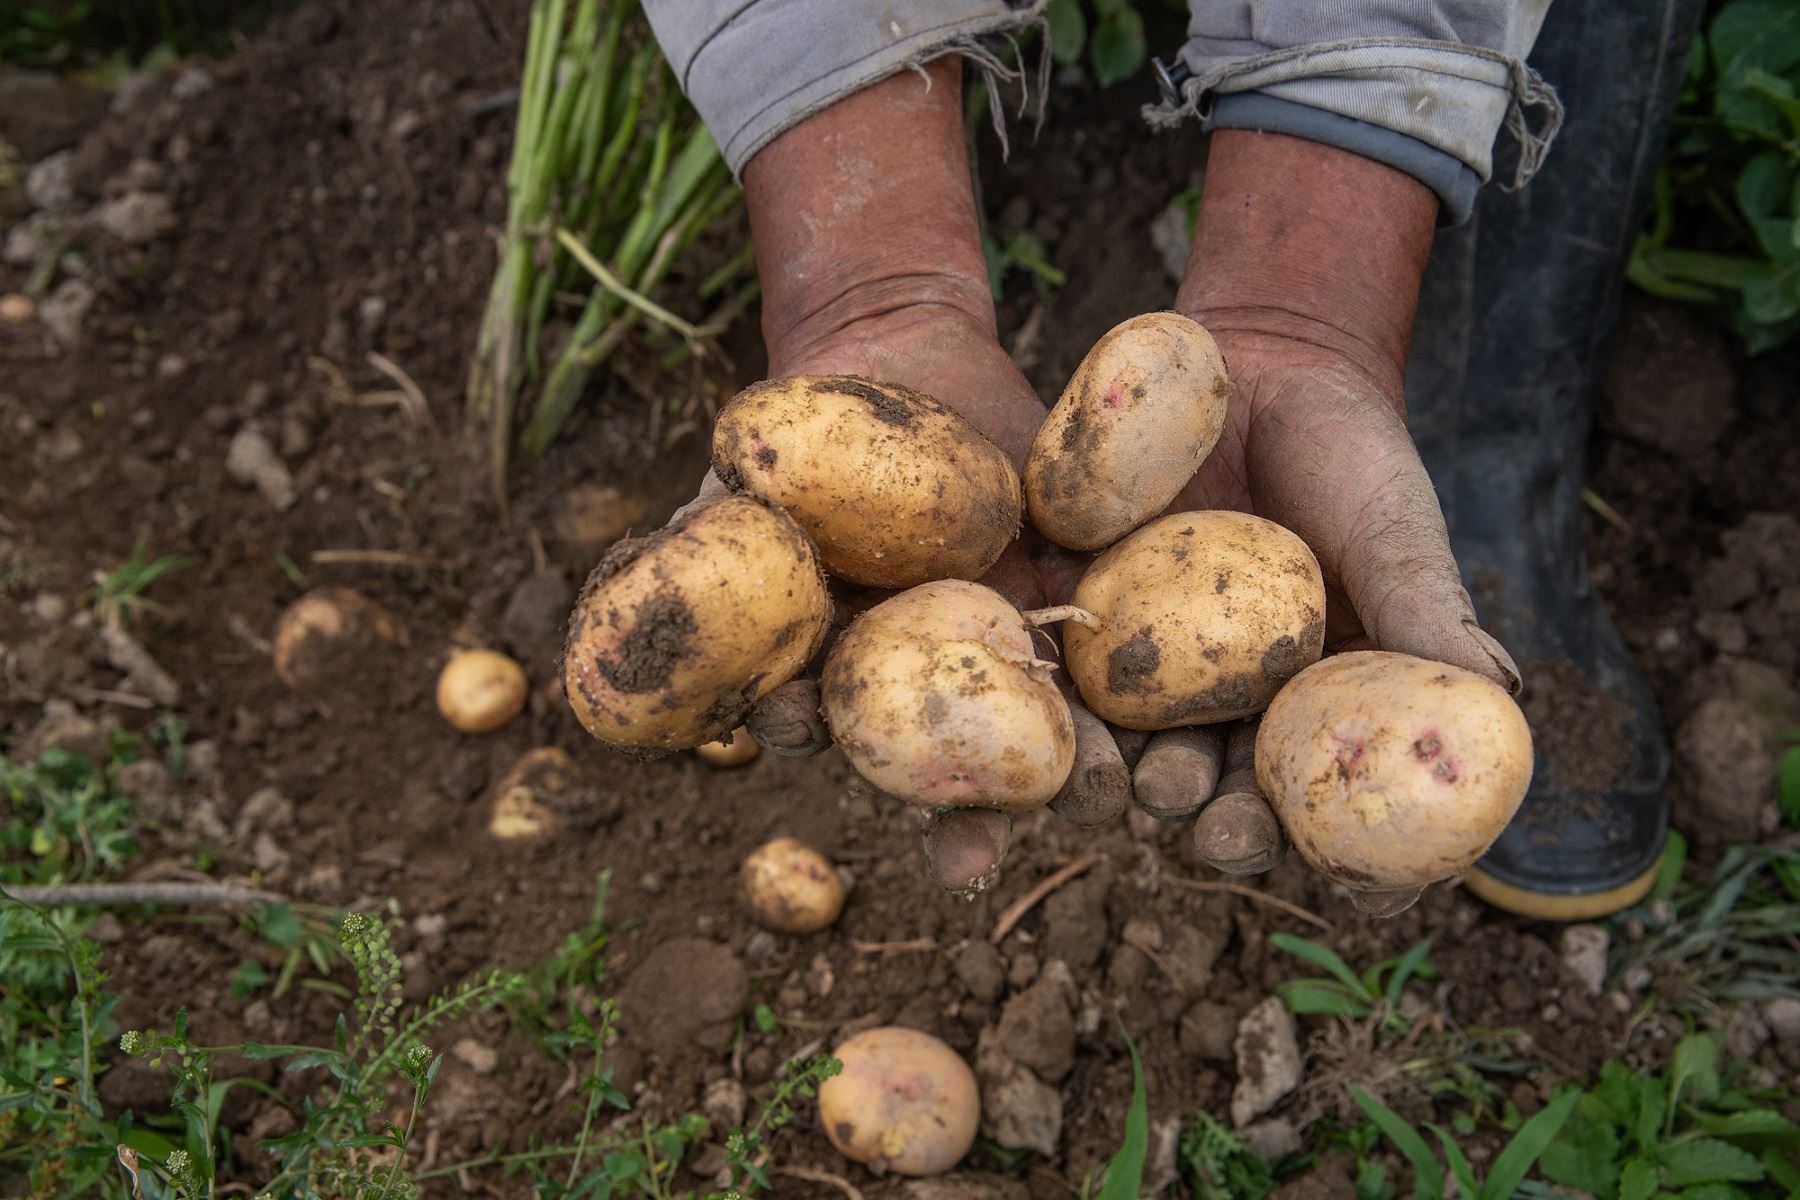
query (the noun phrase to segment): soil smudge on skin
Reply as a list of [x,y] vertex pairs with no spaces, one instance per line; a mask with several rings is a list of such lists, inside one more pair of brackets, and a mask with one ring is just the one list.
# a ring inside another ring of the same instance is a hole
[[600,658],[596,665],[598,671],[610,686],[624,694],[641,694],[657,691],[667,687],[677,666],[691,653],[693,638],[699,627],[686,601],[675,595],[659,595],[642,604],[632,629],[620,642],[616,658]]
[[1145,626],[1108,654],[1108,685],[1114,692],[1136,694],[1160,690],[1153,678],[1160,665],[1160,652],[1149,626]]
[[903,428],[912,426],[913,415],[906,401],[893,391],[855,377],[842,377],[815,382],[811,389],[816,393],[849,395],[863,399],[872,407],[875,418],[888,424]]

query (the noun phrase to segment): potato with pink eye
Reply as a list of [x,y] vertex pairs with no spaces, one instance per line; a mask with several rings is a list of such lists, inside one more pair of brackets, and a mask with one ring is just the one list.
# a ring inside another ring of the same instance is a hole
[[826,659],[821,680],[822,711],[834,738],[857,773],[884,793],[920,805],[982,807],[1018,811],[1042,806],[1058,793],[1074,765],[1075,733],[1069,707],[1050,678],[1054,664],[1039,659],[1025,616],[990,587],[959,580],[943,580],[914,587],[862,613],[835,643]]
[[912,1176],[938,1175],[954,1167],[971,1149],[980,1123],[980,1096],[973,1071],[955,1051],[938,1039],[915,1029],[894,1026],[869,1029],[842,1042],[833,1053],[843,1066],[840,1073],[823,1081],[818,1090],[820,1123],[837,1151],[876,1170]]
[[1278,694],[1261,721],[1254,754],[1258,782],[1293,844],[1316,871],[1360,892],[1415,888],[1460,874],[1486,852],[1515,814],[1530,784],[1534,760],[1530,729],[1520,708],[1505,691],[1482,677],[1454,666],[1392,652],[1356,652],[1332,656],[1302,671]]
[[1232,390],[1222,355],[1210,334],[1192,319],[1175,312],[1153,312],[1132,317],[1109,331],[1087,353],[1034,439],[1022,476],[1031,523],[1053,541],[1074,550],[1097,550],[1109,546],[1166,508],[1206,460],[1221,435]]
[[823,855],[800,840],[790,837],[777,837],[759,847],[744,860],[739,874],[743,895],[756,921],[771,931],[787,933],[810,933],[830,927],[841,913],[846,893],[837,872]]

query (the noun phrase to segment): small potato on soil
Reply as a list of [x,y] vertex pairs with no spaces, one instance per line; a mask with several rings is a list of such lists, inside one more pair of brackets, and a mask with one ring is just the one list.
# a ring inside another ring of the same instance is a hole
[[741,891],[755,920],[769,930],[785,933],[810,933],[829,927],[840,915],[846,898],[843,885],[832,865],[820,852],[792,837],[777,837],[759,847],[744,860],[740,873]]
[[537,747],[522,756],[496,786],[488,829],[491,835],[502,840],[528,839],[560,831],[564,823],[564,813],[584,787],[577,766],[564,751],[555,747]]
[[974,1073],[965,1061],[941,1040],[911,1028],[888,1026],[867,1030],[844,1041],[833,1052],[843,1066],[841,1073],[822,1082],[818,1092],[820,1122],[835,1148],[848,1158],[874,1168],[912,1176],[937,1175],[955,1166],[972,1147],[980,1121],[979,1093]]
[[732,731],[729,742],[723,739],[705,743],[695,748],[696,755],[710,766],[721,768],[729,768],[747,765],[756,759],[760,748],[744,726]]
[[1232,387],[1215,341],[1201,325],[1176,312],[1154,312],[1133,317],[1110,330],[1087,353],[1035,438],[1022,476],[1032,524],[1055,542],[1074,550],[1096,550],[1109,546],[1169,505],[1210,454],[1222,431]]
[[816,542],[827,571],[858,584],[898,589],[944,578],[976,579],[987,571],[1019,532],[1023,509],[1023,487],[1007,455],[953,410],[928,395],[900,386],[849,376],[796,376],[760,382],[738,394],[718,414],[713,443],[713,471],[734,492],[754,494],[787,510]]
[[823,708],[834,738],[857,773],[881,791],[920,805],[985,807],[1017,811],[1039,807],[1056,795],[1074,766],[1075,734],[1069,707],[1049,677],[1052,665],[1037,658],[1030,629],[1021,613],[991,588],[960,580],[943,580],[914,587],[864,612],[836,642],[826,660],[822,677]]
[[1262,720],[1255,750],[1257,779],[1294,845],[1318,872],[1346,887],[1364,891],[1401,891],[1454,876],[1479,859],[1512,818],[1530,785],[1533,762],[1531,734],[1523,712],[1504,690],[1470,671],[1402,654],[1370,651],[1334,655],[1300,673],[1277,697]]
[[529,695],[529,684],[523,670],[516,661],[501,653],[485,649],[465,649],[454,654],[441,670],[436,689],[437,705],[444,718],[459,731],[470,734],[491,732],[504,726],[521,712]]
[[330,684],[344,666],[373,645],[399,646],[404,639],[395,621],[382,606],[350,588],[321,587],[298,598],[283,613],[274,638],[273,657],[276,673],[287,685],[298,687]]
[[1325,591],[1319,563],[1302,540],[1277,524],[1248,514],[1219,511],[1172,514],[1147,524],[1096,558],[1078,585],[1071,602],[1100,619],[1098,632],[1073,622],[1063,627],[1067,667],[1089,709],[1109,722],[1130,729],[1151,730],[1228,721],[1262,711],[1285,683],[1322,654],[1325,624]]
[[617,748],[649,754],[696,747],[738,728],[758,698],[796,676],[822,645],[832,610],[815,548],[804,532],[782,511],[750,496],[729,496],[697,509],[657,533],[615,545],[590,576],[571,616],[564,665],[565,693],[576,716],[592,735]]

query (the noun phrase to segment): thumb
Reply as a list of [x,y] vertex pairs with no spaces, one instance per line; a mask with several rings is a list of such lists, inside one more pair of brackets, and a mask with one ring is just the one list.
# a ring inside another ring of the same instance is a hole
[[1365,378],[1353,372],[1325,370],[1311,373],[1298,413],[1275,411],[1261,418],[1251,441],[1257,508],[1299,534],[1318,554],[1327,579],[1342,591],[1372,647],[1433,659],[1470,670],[1517,694],[1522,684],[1519,669],[1505,649],[1478,625],[1470,598],[1461,581],[1435,491],[1395,405]]

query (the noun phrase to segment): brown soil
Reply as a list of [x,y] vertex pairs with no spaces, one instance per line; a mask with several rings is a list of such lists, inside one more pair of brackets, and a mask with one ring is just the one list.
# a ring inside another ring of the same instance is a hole
[[[511,85],[524,31],[523,0],[468,6],[311,0],[209,72],[213,86],[180,100],[164,75],[80,143],[76,182],[93,198],[124,172],[156,179],[180,214],[172,234],[135,249],[96,238],[88,277],[99,293],[78,352],[51,354],[37,336],[0,336],[0,656],[0,745],[17,746],[55,700],[136,729],[154,714],[109,698],[132,690],[78,622],[43,619],[42,596],[72,601],[137,543],[194,563],[157,585],[137,634],[184,689],[179,713],[217,754],[216,773],[185,785],[146,840],[140,873],[186,868],[202,850],[226,873],[316,905],[370,908],[396,900],[411,998],[490,965],[540,961],[587,918],[599,873],[611,870],[612,974],[626,1000],[616,1076],[651,1117],[695,1110],[713,1080],[763,1085],[788,1057],[877,1021],[933,1031],[970,1057],[1005,1005],[1061,960],[1074,979],[1077,1046],[1060,1088],[1065,1110],[1058,1155],[1023,1176],[1032,1196],[1058,1196],[1118,1144],[1130,1079],[1115,1012],[1143,1050],[1153,1122],[1228,1106],[1233,1072],[1195,1028],[1233,1020],[1298,968],[1267,943],[1270,932],[1320,933],[1277,907],[1228,892],[1191,890],[1186,826],[1130,819],[1083,831],[1042,812],[1020,820],[1002,881],[972,902],[945,896],[920,869],[917,813],[872,802],[836,754],[717,773],[688,756],[647,765],[606,752],[579,729],[559,695],[531,597],[564,595],[596,557],[556,534],[558,503],[572,485],[598,480],[648,500],[639,528],[654,527],[691,494],[705,466],[707,413],[732,379],[663,379],[657,403],[608,383],[502,510],[460,416],[463,375],[492,268],[492,232],[502,219],[510,110],[484,102]],[[1632,521],[1632,533],[1594,525],[1600,580],[1675,725],[1701,702],[1690,682],[1721,654],[1793,665],[1796,582],[1782,563],[1749,562],[1750,583],[1703,602],[1693,581],[1746,553],[1720,545],[1752,512],[1800,512],[1800,476],[1790,470],[1795,368],[1746,374],[1733,426],[1711,449],[1681,458],[1624,436],[1602,439],[1593,486]],[[1060,91],[1045,136],[986,177],[989,219],[1039,232],[1076,285],[1042,301],[1021,290],[1005,304],[1005,335],[1048,398],[1110,325],[1171,293],[1143,227],[1200,170],[1198,135],[1142,136],[1131,89],[1096,94]],[[1662,1031],[1632,1026],[1628,998],[1590,1000],[1563,977],[1551,930],[1496,914],[1450,886],[1390,922],[1365,923],[1322,881],[1291,860],[1256,886],[1330,919],[1338,951],[1363,964],[1434,937],[1435,1004],[1452,1028],[1514,1030],[1549,1082],[1622,1052],[1654,1058]],[[184,1006],[205,1041],[329,1039],[335,1001],[306,989],[274,1002],[229,993],[234,966],[273,952],[233,923],[126,914],[109,932],[106,962],[124,1026],[167,1025]],[[494,1017],[456,1028],[500,1052],[491,1076],[450,1060],[424,1121],[438,1164],[569,1134],[579,1119],[565,1073]],[[397,660],[337,663],[329,692],[291,692],[274,678],[266,639],[303,587],[294,575],[360,590],[395,614],[410,650]],[[843,919],[806,938],[760,935],[733,896],[737,863],[778,832],[806,839],[855,878]],[[447,652],[463,644],[498,645],[535,666],[526,715],[486,738],[459,737],[435,713],[431,685]],[[492,787],[526,751],[564,748],[589,782],[563,837],[502,843],[486,833]],[[282,445],[299,501],[282,511],[226,475],[227,445],[247,427]],[[871,1198],[903,1193],[840,1160],[804,1112],[780,1145],[785,1160],[850,1175]],[[1091,853],[1103,861],[1034,910],[995,950],[984,949],[1000,912],[1062,864]],[[397,362],[429,401],[429,421],[355,397],[393,389],[369,352]],[[155,1107],[162,1085],[131,1063],[106,1076],[110,1102]],[[407,565],[319,563],[316,553],[342,549],[392,551]],[[771,1005],[782,1032],[732,1038],[752,1003]],[[225,1123],[243,1135],[267,1108],[237,1092]],[[737,345],[744,381],[760,372],[747,319]],[[1693,632],[1710,613],[1733,639],[1727,652]],[[780,1195],[833,1196],[828,1186],[783,1180]],[[478,1192],[522,1195],[522,1181],[482,1178]],[[22,272],[0,266],[0,293],[21,286]],[[270,787],[289,807],[245,801]]]

